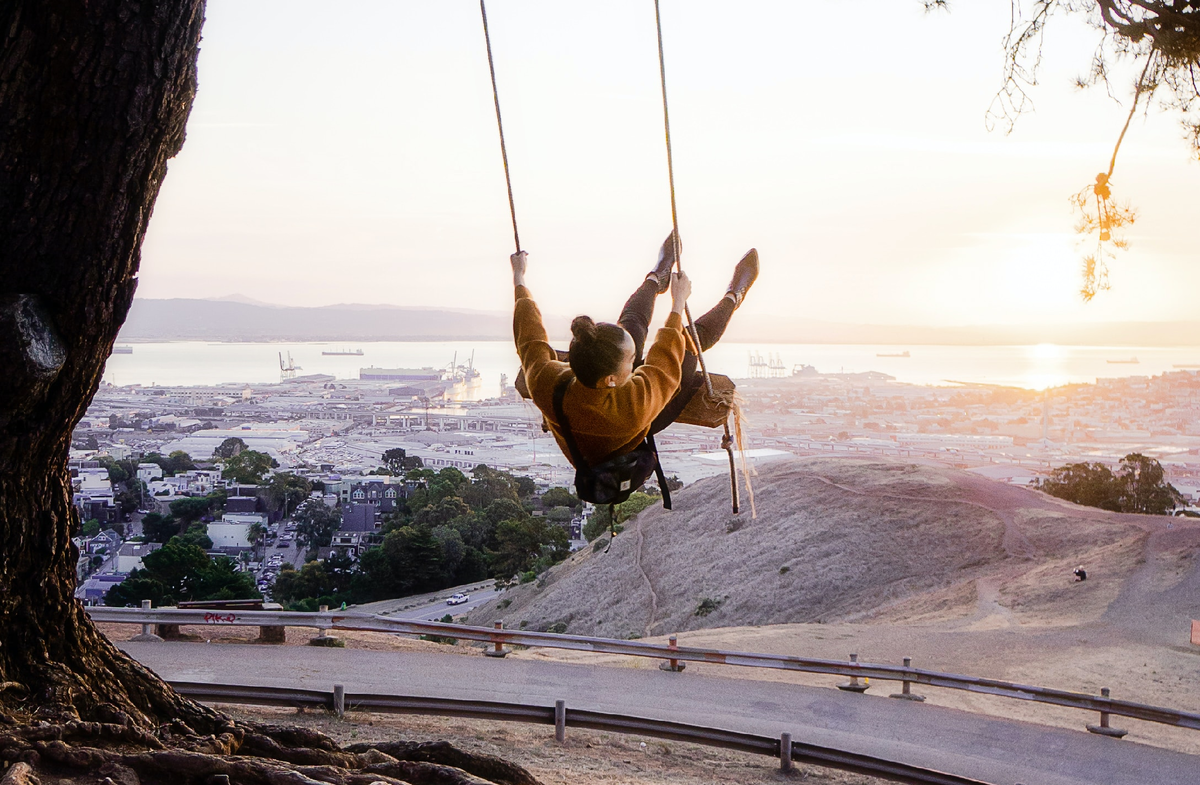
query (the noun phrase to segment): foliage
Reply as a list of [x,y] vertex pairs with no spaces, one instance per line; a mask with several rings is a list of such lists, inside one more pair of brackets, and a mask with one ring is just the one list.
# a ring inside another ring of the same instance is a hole
[[326,547],[330,545],[334,534],[338,531],[341,524],[340,514],[334,509],[327,506],[321,499],[309,499],[298,506],[293,518],[296,523],[296,538],[299,545],[305,548]]
[[1123,458],[1120,465],[1120,479],[1122,483],[1122,509],[1127,512],[1160,515],[1167,514],[1183,502],[1182,496],[1170,483],[1166,482],[1164,472],[1159,461],[1137,453],[1132,453]]
[[80,535],[86,537],[94,537],[101,531],[100,522],[96,519],[90,519],[83,523],[80,529]]
[[237,437],[229,437],[222,441],[220,445],[213,450],[212,456],[213,460],[226,460],[235,456],[249,448],[242,439]]
[[545,492],[541,497],[541,501],[544,508],[565,507],[574,508],[580,505],[580,499],[574,495],[570,493],[568,489],[564,487],[552,487]]
[[114,484],[126,482],[132,476],[136,475],[136,470],[130,472],[129,461],[118,461],[109,456],[106,455],[96,458],[101,467],[107,469],[109,481]]
[[515,477],[516,483],[516,490],[520,499],[525,499],[536,493],[537,488],[536,483],[530,478],[524,475]]
[[214,501],[213,497],[205,496],[203,497],[183,497],[171,502],[169,506],[171,515],[182,524],[187,524],[198,520],[211,511]]
[[249,525],[247,533],[247,538],[251,546],[254,548],[261,546],[265,541],[268,530],[267,526],[260,521],[257,521]]
[[492,469],[481,463],[472,470],[472,482],[462,489],[462,499],[473,508],[484,508],[497,501],[504,500],[519,502],[518,483],[515,477],[507,472]]
[[[1096,250],[1084,256],[1081,295],[1086,302],[1108,287],[1107,261],[1128,244],[1115,231],[1135,221],[1133,208],[1117,206],[1112,197],[1112,178],[1122,142],[1137,111],[1148,111],[1153,101],[1178,114],[1194,155],[1200,155],[1200,16],[1195,3],[1172,0],[1012,0],[1012,23],[1005,41],[1006,59],[1003,84],[987,113],[989,128],[1000,122],[1010,130],[1018,117],[1033,108],[1028,89],[1037,83],[1046,27],[1055,16],[1080,16],[1100,35],[1086,76],[1076,79],[1078,88],[1101,85],[1113,96],[1116,91],[1114,80],[1127,63],[1135,77],[1126,121],[1116,140],[1107,169],[1071,200],[1082,217],[1076,229],[1082,235],[1096,234]],[[949,0],[924,0],[926,8],[949,6]]]
[[512,576],[533,569],[538,573],[569,556],[569,540],[566,532],[560,527],[541,518],[527,518],[523,520],[503,520],[496,528],[497,548],[493,555],[492,577],[505,581]]
[[272,588],[272,595],[278,601],[286,605],[297,603],[305,599],[313,598],[317,600],[316,605],[334,605],[342,601],[333,599],[335,595],[343,595],[350,587],[350,575],[341,561],[308,561],[299,571],[292,569],[289,565],[285,565],[278,575]]
[[[382,544],[363,553],[354,568],[346,558],[347,589],[340,593],[358,603],[434,590],[485,579],[497,568],[511,576],[518,571],[542,571],[567,555],[567,539],[561,528],[540,520],[533,523],[521,500],[521,488],[534,488],[531,480],[479,465],[468,476],[456,468],[433,469],[413,468],[405,470],[406,481],[421,485],[384,522]],[[294,605],[309,600],[299,596],[317,589],[290,579],[284,586]],[[298,538],[307,543],[303,520],[316,502],[304,502],[296,514]],[[332,557],[324,563],[329,570]]]
[[1049,494],[1079,504],[1119,512],[1154,514],[1167,514],[1182,502],[1182,496],[1166,479],[1159,461],[1132,452],[1123,458],[1116,473],[1101,463],[1073,463],[1054,469],[1048,477],[1036,482],[1037,487]]
[[142,462],[158,464],[166,476],[173,476],[179,473],[192,470],[196,468],[194,461],[185,451],[177,450],[165,457],[157,453],[150,453],[143,458]]
[[259,484],[267,473],[274,467],[278,465],[276,461],[267,454],[247,449],[243,449],[224,461],[222,472],[222,478],[244,484]]
[[695,616],[701,617],[705,617],[720,608],[724,602],[724,598],[714,598],[706,597],[702,599],[694,613]]
[[380,547],[369,550],[360,557],[360,570],[354,577],[353,589],[356,598],[369,599],[400,596],[434,590],[448,584],[444,580],[442,568],[442,552],[440,544],[427,527],[417,526],[405,526],[387,533]]
[[302,502],[309,497],[312,490],[312,484],[309,480],[291,472],[278,472],[271,476],[269,480],[263,485],[272,510],[294,510]]
[[262,597],[254,586],[253,578],[250,573],[236,571],[233,561],[225,557],[211,558],[199,547],[174,538],[160,549],[146,555],[143,559],[144,569],[135,569],[126,580],[111,589],[106,596],[105,603],[111,606],[137,605],[144,599],[150,599],[155,606],[172,605],[184,600],[239,599],[256,599]]
[[392,476],[403,476],[406,467],[404,465],[407,454],[403,448],[392,448],[383,452],[382,459],[384,466]]
[[[619,533],[622,529],[622,524],[643,510],[657,502],[657,498],[639,491],[632,494],[628,500],[616,506],[616,529]],[[610,526],[609,505],[598,505],[583,528],[584,537],[590,542],[609,530]]]
[[140,508],[142,497],[142,490],[141,483],[135,480],[138,486],[136,490],[129,489],[116,491],[114,494],[114,502],[123,517],[127,516],[134,511]]
[[180,523],[171,515],[164,516],[158,513],[150,513],[141,518],[142,530],[145,541],[150,542],[165,543],[174,536],[180,533],[181,527]]
[[205,551],[213,549],[213,543],[207,532],[207,525],[202,523],[192,523],[184,533],[172,538],[169,542],[173,542],[177,541],[181,543],[194,545]]

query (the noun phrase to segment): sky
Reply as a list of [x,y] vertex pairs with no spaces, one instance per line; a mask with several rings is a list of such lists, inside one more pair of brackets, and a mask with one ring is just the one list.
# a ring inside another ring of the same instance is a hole
[[[1112,180],[1115,195],[1139,209],[1128,249],[1111,266],[1112,289],[1085,305],[1079,298],[1081,248],[1068,198],[1104,170],[1129,106],[1126,92],[1072,87],[1089,62],[1097,36],[1079,21],[1063,17],[1050,29],[1032,111],[1010,133],[986,128],[985,113],[1001,81],[1008,2],[956,3],[950,13],[926,13],[918,0],[865,0],[861,2],[661,0],[680,230],[697,313],[722,296],[735,263],[752,245],[760,251],[762,274],[744,306],[761,319],[776,316],[865,324],[959,325],[1192,320],[1200,278],[1199,173],[1174,116],[1157,111],[1134,118]],[[351,303],[508,310],[512,301],[508,256],[514,247],[478,2],[471,0],[321,0],[209,0],[199,63],[199,88],[183,150],[171,163],[145,241],[138,296],[150,298],[241,296],[276,304],[310,306]],[[529,285],[545,313],[611,318],[651,266],[671,222],[653,0],[491,0],[488,10],[521,241],[530,258]]]

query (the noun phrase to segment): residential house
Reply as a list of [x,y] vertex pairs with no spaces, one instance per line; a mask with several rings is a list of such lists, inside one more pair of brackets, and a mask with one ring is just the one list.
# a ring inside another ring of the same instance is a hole
[[147,484],[154,480],[161,480],[163,477],[162,467],[154,463],[138,463],[137,476],[140,481]]
[[142,560],[144,556],[157,550],[163,546],[159,543],[143,543],[129,542],[122,545],[118,553],[115,571],[122,574],[129,574],[133,569],[143,569]]

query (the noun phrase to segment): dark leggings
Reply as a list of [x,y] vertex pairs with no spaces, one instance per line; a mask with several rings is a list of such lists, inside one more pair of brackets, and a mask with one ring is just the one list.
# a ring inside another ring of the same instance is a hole
[[[626,303],[617,322],[631,335],[635,343],[635,365],[642,365],[644,348],[655,301],[658,294],[656,282],[646,280],[633,294]],[[682,362],[681,387],[651,424],[650,435],[656,434],[674,422],[701,384],[701,378],[697,372],[698,356],[688,350]],[[727,298],[723,297],[712,309],[694,320],[701,351],[707,351],[721,338],[735,309],[735,305]]]
[[[635,344],[635,366],[642,364],[644,357],[644,347],[653,313],[655,301],[658,295],[657,284],[651,280],[647,280],[630,296],[616,322],[631,335]],[[723,334],[735,309],[734,304],[724,296],[712,309],[694,320],[701,350],[706,351],[716,344]]]

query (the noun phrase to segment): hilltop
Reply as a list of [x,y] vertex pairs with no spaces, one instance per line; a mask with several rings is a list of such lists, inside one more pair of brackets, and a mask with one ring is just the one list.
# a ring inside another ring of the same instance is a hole
[[[607,554],[588,547],[547,573],[542,581],[512,588],[498,601],[471,611],[468,623],[485,625],[502,618],[507,626],[616,638],[679,636],[680,646],[843,659],[855,651],[863,661],[896,663],[910,655],[917,667],[1097,694],[1101,686],[1113,687],[1114,696],[1154,705],[1187,708],[1199,701],[1200,648],[1188,643],[1190,623],[1200,607],[1200,520],[1119,514],[1073,505],[1026,488],[1001,484],[966,471],[875,459],[795,458],[768,464],[754,480],[759,518],[730,514],[726,479],[713,477],[675,493],[675,511],[652,507],[628,523]],[[940,689],[929,698],[941,705],[1079,729],[1085,719],[1079,712]],[[835,677],[690,663],[687,670],[730,678],[773,679],[832,687]],[[1195,732],[1122,721],[1136,740],[1200,754]],[[654,660],[534,648],[514,656],[641,668],[658,667]],[[1082,563],[1089,580],[1076,584],[1070,571]]]
[[[1095,621],[1108,611],[1144,560],[1149,536],[1166,525],[1166,519],[1111,513],[1067,504],[1032,490],[1001,484],[964,471],[880,460],[816,458],[773,462],[755,480],[758,518],[730,515],[725,481],[714,477],[676,494],[675,511],[649,508],[628,525],[607,554],[586,549],[550,572],[541,585],[525,585],[506,592],[507,606],[476,609],[471,623],[501,618],[539,631],[557,625],[572,633],[624,638],[718,627],[875,620],[916,623],[978,620],[999,613],[1020,626],[1049,626]],[[1185,523],[1173,528],[1160,546],[1169,550],[1200,544],[1200,530]],[[1079,563],[1087,566],[1090,581],[1073,584],[1070,570]]]

